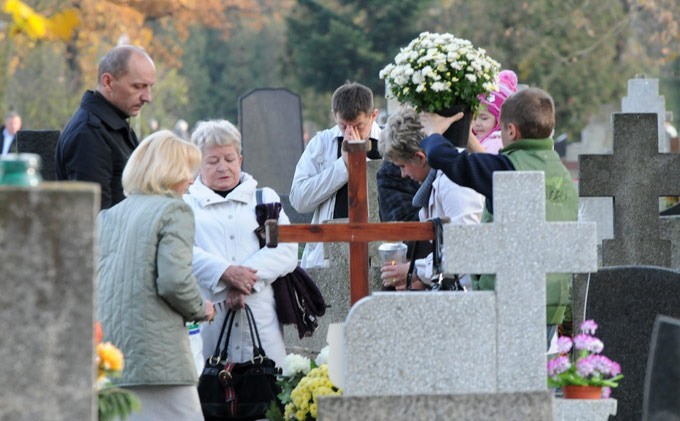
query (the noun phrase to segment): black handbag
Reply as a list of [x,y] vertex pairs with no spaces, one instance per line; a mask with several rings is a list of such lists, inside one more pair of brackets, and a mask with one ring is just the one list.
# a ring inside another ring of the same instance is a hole
[[[441,253],[443,242],[443,225],[440,218],[434,218],[427,221],[433,222],[435,234],[433,244],[433,273],[439,273],[439,277],[433,280],[431,285],[425,285],[433,291],[466,291],[465,287],[460,282],[459,275],[453,275],[453,277],[444,277],[441,269],[442,260]],[[411,255],[409,268],[406,280],[406,290],[412,290],[412,281],[415,265],[418,243],[416,243],[413,248]]]
[[[249,306],[245,305],[244,311],[248,322],[253,348],[253,358],[249,361],[238,363],[230,362],[228,356],[229,340],[237,311],[229,310],[225,318],[215,350],[212,356],[207,359],[198,384],[198,391],[204,417],[206,421],[243,420],[255,420],[265,418],[265,414],[273,402],[278,402],[277,395],[282,391],[276,382],[277,376],[281,374],[281,370],[275,366],[275,362],[267,357],[262,346],[253,314]],[[224,347],[220,351],[220,345],[227,329]]]

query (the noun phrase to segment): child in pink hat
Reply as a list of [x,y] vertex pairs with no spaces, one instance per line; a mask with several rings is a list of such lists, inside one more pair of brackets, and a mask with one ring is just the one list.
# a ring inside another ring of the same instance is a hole
[[497,154],[502,147],[499,120],[501,106],[505,99],[517,91],[517,76],[512,70],[504,70],[499,73],[498,91],[480,96],[481,104],[472,125],[472,131],[485,151],[489,153]]

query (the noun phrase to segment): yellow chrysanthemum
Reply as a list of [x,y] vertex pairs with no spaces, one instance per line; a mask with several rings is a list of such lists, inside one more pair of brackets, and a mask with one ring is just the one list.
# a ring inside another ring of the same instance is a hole
[[123,353],[110,342],[97,344],[97,353],[99,360],[99,366],[101,370],[118,372],[122,371],[124,367],[124,360]]
[[293,414],[295,410],[294,408],[295,408],[293,403],[290,403],[285,406],[284,417],[284,419],[287,421],[292,419]]
[[305,420],[307,412],[300,410],[298,410],[295,415],[298,420]]
[[342,391],[333,385],[328,375],[328,368],[325,364],[311,370],[307,375],[300,380],[290,395],[292,402],[286,405],[284,416],[285,420],[303,420],[310,416],[315,419],[318,414],[318,396],[342,395]]

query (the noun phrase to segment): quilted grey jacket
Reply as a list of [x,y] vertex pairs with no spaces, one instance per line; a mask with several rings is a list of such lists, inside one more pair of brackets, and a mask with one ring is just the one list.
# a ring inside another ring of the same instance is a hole
[[198,381],[184,321],[198,321],[204,317],[204,305],[192,272],[192,250],[194,238],[194,220],[191,208],[180,199],[157,195],[132,195],[112,208],[102,211],[98,218],[99,249],[98,274],[98,317],[102,324],[105,341],[110,341],[124,353],[125,363],[123,374],[115,383],[123,386],[144,385],[191,385]]

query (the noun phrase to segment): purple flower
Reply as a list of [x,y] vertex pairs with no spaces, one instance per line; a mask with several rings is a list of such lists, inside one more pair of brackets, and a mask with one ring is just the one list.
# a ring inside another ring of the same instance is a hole
[[611,388],[607,386],[602,388],[602,393],[601,397],[604,399],[608,399],[611,395]]
[[568,356],[561,356],[548,361],[547,367],[548,375],[554,377],[568,370],[571,366]]
[[587,320],[583,322],[582,322],[580,326],[580,331],[587,334],[594,335],[598,327],[594,320]]
[[604,345],[602,341],[595,337],[585,334],[578,334],[574,339],[574,347],[578,350],[586,350],[593,353],[600,353],[603,349]]
[[565,354],[569,352],[571,350],[572,346],[572,339],[566,336],[560,336],[557,341],[557,345],[558,351],[561,354]]
[[595,372],[595,365],[593,359],[594,355],[590,355],[590,356],[579,359],[576,363],[576,371],[578,375],[584,378],[587,378]]
[[612,377],[616,376],[620,374],[621,374],[621,369],[620,364],[616,363],[618,362],[610,361],[609,372]]

